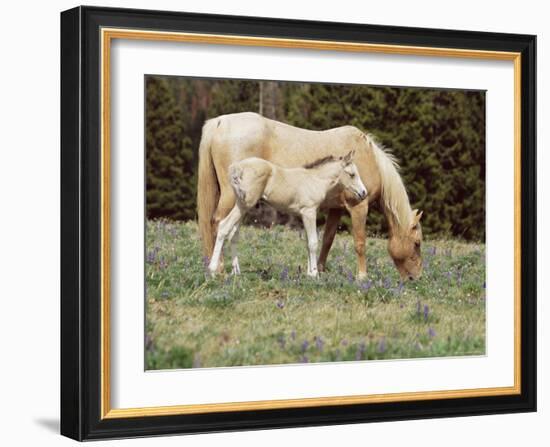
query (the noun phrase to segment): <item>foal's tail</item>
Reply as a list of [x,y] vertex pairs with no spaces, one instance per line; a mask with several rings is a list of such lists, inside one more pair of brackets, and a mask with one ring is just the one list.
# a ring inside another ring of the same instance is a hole
[[204,125],[202,129],[202,134],[199,149],[198,178],[197,191],[197,204],[198,222],[204,256],[210,257],[214,247],[214,239],[213,216],[217,206],[219,198],[219,189],[217,177],[211,153],[212,138],[216,128],[216,120],[208,120]]

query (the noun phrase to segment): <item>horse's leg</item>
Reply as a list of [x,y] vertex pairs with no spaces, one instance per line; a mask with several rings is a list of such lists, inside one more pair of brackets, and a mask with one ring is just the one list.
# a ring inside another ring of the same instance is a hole
[[217,272],[220,266],[220,259],[223,249],[224,242],[231,234],[242,218],[242,212],[238,205],[236,205],[227,216],[219,223],[216,238],[214,250],[209,265],[209,269],[213,276]]
[[354,240],[355,250],[358,258],[357,279],[362,280],[366,278],[367,274],[367,269],[365,248],[366,234],[366,222],[368,211],[368,200],[364,200],[353,207],[349,208],[352,224],[352,232]]
[[305,231],[307,236],[308,256],[308,275],[312,277],[318,277],[317,262],[317,248],[318,244],[316,224],[316,214],[315,210],[309,210],[302,213],[302,218],[304,226]]
[[322,245],[319,257],[318,264],[318,268],[322,273],[325,269],[327,257],[334,240],[334,239],[343,210],[338,208],[339,209],[330,209],[328,213],[323,236]]

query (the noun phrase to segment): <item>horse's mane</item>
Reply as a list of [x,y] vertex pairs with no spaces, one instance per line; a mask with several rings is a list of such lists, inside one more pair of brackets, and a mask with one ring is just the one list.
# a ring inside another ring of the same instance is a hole
[[316,160],[303,166],[303,168],[308,169],[313,169],[321,166],[327,163],[337,160],[331,155],[324,157]]
[[384,208],[390,212],[401,231],[407,231],[411,224],[412,212],[409,200],[408,195],[399,172],[399,165],[397,159],[390,151],[377,141],[375,137],[371,134],[364,134],[365,139],[372,149],[377,164],[379,169],[381,180],[381,194]]

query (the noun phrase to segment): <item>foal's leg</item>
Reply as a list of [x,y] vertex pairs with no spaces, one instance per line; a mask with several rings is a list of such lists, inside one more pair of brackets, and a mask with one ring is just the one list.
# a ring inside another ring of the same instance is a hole
[[239,223],[242,217],[242,213],[237,203],[226,217],[219,224],[216,237],[216,241],[211,260],[208,268],[213,276],[218,269],[220,264],[220,258],[222,254],[223,246],[225,241],[231,234]]
[[302,218],[305,230],[307,236],[308,252],[308,275],[312,277],[318,277],[317,263],[317,259],[316,255],[318,242],[317,238],[316,219],[316,210],[308,210],[302,213]]
[[235,226],[232,232],[229,236],[230,245],[231,249],[232,265],[232,272],[235,276],[241,273],[238,259],[237,246],[239,238],[240,221]]
[[[232,188],[227,179],[220,175],[220,196],[217,207],[213,216],[213,227],[214,237],[217,237],[218,230],[222,220],[226,218],[236,204],[236,198]],[[218,263],[218,270],[220,273],[223,269],[223,253],[221,253]],[[211,252],[211,259],[213,255]]]
[[321,251],[319,257],[318,263],[318,267],[319,271],[323,272],[325,270],[326,262],[328,254],[333,242],[343,210],[338,208],[339,209],[330,209],[328,213],[323,236]]
[[366,220],[368,212],[368,200],[364,200],[355,206],[349,208],[352,224],[352,232],[354,240],[355,250],[358,258],[357,279],[362,280],[366,278],[367,274],[367,269],[365,249],[366,231]]

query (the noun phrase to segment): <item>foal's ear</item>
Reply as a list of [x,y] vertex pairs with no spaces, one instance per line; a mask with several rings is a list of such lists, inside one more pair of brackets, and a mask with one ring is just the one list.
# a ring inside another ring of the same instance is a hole
[[348,154],[343,157],[342,159],[345,165],[347,165],[351,163],[353,159],[355,154],[355,150],[351,150]]

